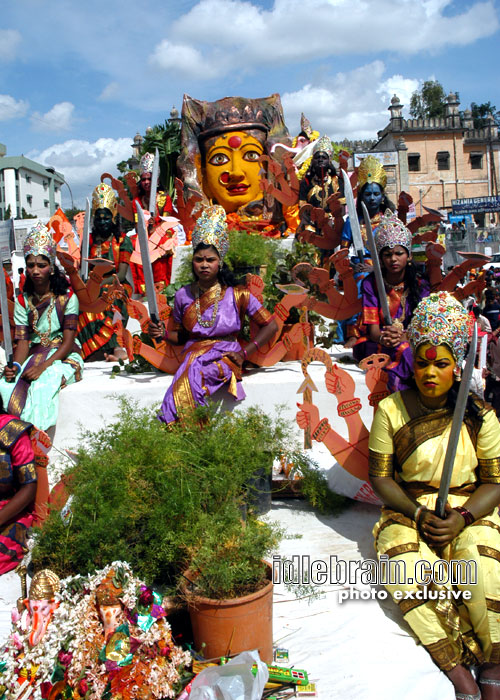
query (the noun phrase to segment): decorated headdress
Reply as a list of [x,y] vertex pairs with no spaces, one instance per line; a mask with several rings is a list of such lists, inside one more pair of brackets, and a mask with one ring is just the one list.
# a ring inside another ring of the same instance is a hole
[[118,212],[118,204],[115,192],[108,184],[101,182],[94,190],[92,196],[92,215],[93,217],[97,209],[107,208],[111,211],[114,221]]
[[474,320],[462,305],[449,292],[441,291],[436,293],[432,293],[421,301],[413,313],[412,319],[407,329],[408,338],[414,353],[422,343],[429,343],[434,346],[446,344],[449,348],[459,367],[461,367],[472,332]]
[[54,572],[48,569],[44,569],[36,573],[33,578],[30,586],[29,595],[30,600],[49,600],[54,597],[56,593],[60,590],[60,579]]
[[198,219],[192,233],[192,244],[193,252],[201,244],[210,245],[215,247],[222,261],[228,251],[229,243],[226,220],[226,213],[222,206],[218,205],[213,205],[206,208]]
[[358,186],[360,190],[365,184],[376,183],[385,190],[387,182],[387,174],[383,166],[378,159],[373,156],[368,156],[363,159],[358,169]]
[[148,152],[143,155],[140,160],[139,166],[139,170],[141,175],[145,173],[152,173],[154,163],[155,155]]
[[207,138],[231,131],[258,130],[269,152],[274,143],[290,144],[288,131],[285,124],[283,111],[279,94],[274,94],[268,97],[260,98],[227,97],[213,102],[197,100],[188,95],[184,95],[182,110],[181,151],[177,164],[184,186],[184,194],[186,199],[193,194],[199,195],[203,206],[207,204],[208,200],[202,189],[202,169],[201,146]]
[[322,136],[314,143],[313,154],[320,152],[326,152],[332,158],[334,151],[331,140],[326,136]]
[[42,255],[48,258],[51,264],[54,264],[56,255],[56,247],[49,229],[39,220],[36,225],[31,229],[24,243],[24,257],[26,258],[30,255],[39,256],[37,255]]
[[99,585],[96,590],[96,598],[99,606],[105,606],[116,605],[120,603],[120,598],[123,594],[123,588],[115,586],[115,573],[112,568],[107,575]]
[[304,113],[301,113],[301,118],[300,122],[301,132],[304,132],[312,141],[313,137],[313,130],[310,121],[305,117]]
[[412,235],[410,231],[397,216],[396,214],[387,209],[380,220],[380,224],[377,228],[375,238],[375,242],[378,255],[381,251],[385,247],[392,249],[397,245],[404,246],[411,254]]

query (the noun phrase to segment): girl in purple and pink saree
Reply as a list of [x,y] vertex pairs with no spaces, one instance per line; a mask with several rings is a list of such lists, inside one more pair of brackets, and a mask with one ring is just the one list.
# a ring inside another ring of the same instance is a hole
[[[219,205],[207,208],[198,220],[192,235],[193,247],[193,271],[196,281],[176,292],[173,315],[174,324],[167,332],[162,324],[150,323],[150,335],[154,338],[163,338],[175,344],[185,342],[183,361],[176,373],[163,401],[159,419],[167,424],[173,423],[181,417],[182,412],[207,403],[207,398],[224,386],[237,401],[245,397],[241,382],[241,370],[243,363],[263,344],[267,343],[277,331],[277,326],[271,315],[247,289],[232,286],[222,262],[228,246],[225,212]],[[243,347],[238,340],[245,314],[261,328],[254,339]]]

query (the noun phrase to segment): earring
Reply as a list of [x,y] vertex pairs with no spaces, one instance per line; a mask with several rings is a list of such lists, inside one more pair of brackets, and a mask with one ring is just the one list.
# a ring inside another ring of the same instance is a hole
[[455,376],[455,380],[458,382],[462,381],[461,380],[461,376],[462,372],[460,366],[457,364],[454,369],[453,372]]

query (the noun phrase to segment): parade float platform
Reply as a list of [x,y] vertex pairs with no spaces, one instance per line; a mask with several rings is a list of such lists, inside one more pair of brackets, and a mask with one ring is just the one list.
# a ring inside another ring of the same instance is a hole
[[[320,586],[320,599],[298,598],[281,583],[274,586],[274,644],[289,650],[289,666],[306,669],[312,682],[316,683],[317,697],[323,700],[416,700],[424,697],[430,700],[453,700],[453,686],[437,668],[424,648],[418,645],[392,600],[350,599],[340,603],[339,596],[350,588],[366,595],[382,589],[363,584],[358,580],[355,584],[329,583]],[[78,423],[85,430],[97,430],[112,422],[118,411],[117,396],[144,406],[160,403],[173,377],[158,373],[129,375],[122,372],[112,380],[112,364],[99,362],[86,365],[83,381],[65,388],[60,395],[59,419],[56,427],[51,455],[50,478],[52,483],[67,459],[66,450],[76,450],[79,439]],[[337,516],[320,516],[302,500],[274,501],[267,518],[279,521],[287,533],[277,554],[287,558],[307,556],[311,561],[322,560],[330,573],[333,556],[356,569],[360,561],[374,558],[372,528],[379,516],[379,508],[375,505],[353,501]],[[243,384],[247,397],[243,405],[259,405],[270,414],[282,406],[282,414],[295,424],[296,403],[303,400],[297,392],[303,380],[300,362],[287,362],[270,368],[250,370],[244,377]],[[346,434],[344,421],[336,416],[336,399],[324,387],[324,364],[312,363],[308,372],[319,390],[313,397],[322,417],[328,417],[339,433]],[[10,612],[20,594],[20,578],[11,572],[0,578],[0,642],[6,639],[10,629]],[[325,471],[334,490],[348,492],[354,486],[344,479],[355,479],[347,474],[339,481],[339,467],[334,467],[335,460],[322,444],[314,443],[312,455]],[[356,393],[363,405],[361,414],[366,426],[370,424],[372,411],[367,402],[368,391],[361,372],[356,366],[339,362],[347,353],[336,347],[331,353],[333,360],[350,372],[356,383]],[[229,408],[242,406],[228,398],[222,405]]]

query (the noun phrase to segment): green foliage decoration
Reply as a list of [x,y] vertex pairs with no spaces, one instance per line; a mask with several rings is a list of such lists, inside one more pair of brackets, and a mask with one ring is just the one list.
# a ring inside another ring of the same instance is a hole
[[[290,425],[280,416],[272,418],[256,407],[230,413],[221,412],[217,407],[199,408],[168,429],[159,422],[154,411],[121,400],[119,413],[115,422],[94,433],[83,433],[76,463],[64,477],[70,497],[70,516],[63,521],[59,512],[52,512],[37,534],[32,559],[36,569],[51,568],[62,577],[86,573],[116,560],[128,561],[138,577],[166,590],[174,590],[185,569],[199,571],[199,582],[210,579],[210,594],[217,597],[236,596],[248,589],[249,581],[259,581],[263,575],[261,562],[276,546],[281,532],[274,524],[257,522],[251,508],[252,496],[248,485],[256,472],[271,470],[272,462],[286,452],[290,461],[307,469],[308,457],[296,446]],[[242,523],[241,510],[248,510],[246,521]]]

